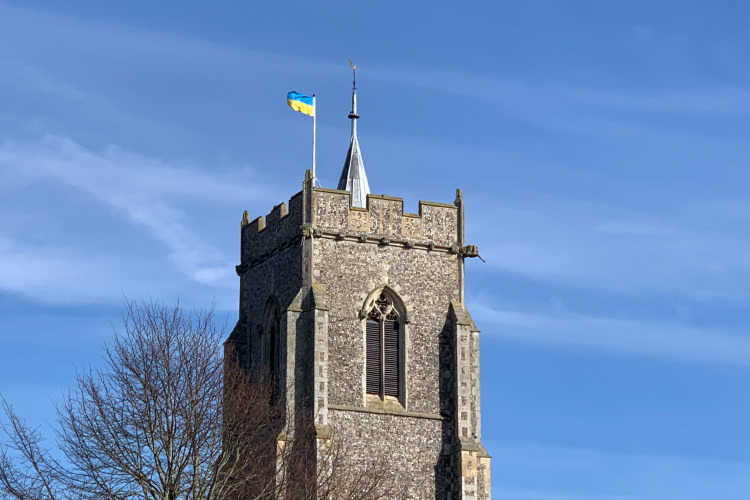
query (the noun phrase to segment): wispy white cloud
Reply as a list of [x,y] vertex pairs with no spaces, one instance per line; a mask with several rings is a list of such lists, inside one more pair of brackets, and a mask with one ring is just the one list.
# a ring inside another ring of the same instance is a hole
[[[479,235],[483,257],[488,260],[489,266],[539,279],[568,282],[581,286],[610,289],[630,293],[668,292],[697,299],[716,297],[739,299],[748,296],[742,276],[750,276],[750,238],[738,229],[742,224],[739,213],[728,208],[715,208],[709,216],[704,205],[686,205],[654,210],[650,213],[609,205],[530,195],[512,204],[500,202],[490,211],[481,212],[469,221],[469,230]],[[497,232],[481,231],[481,227],[503,228]]]
[[0,243],[0,292],[9,293],[42,303],[68,305],[84,303],[121,303],[124,295],[132,293],[139,297],[149,293],[159,296],[173,296],[179,293],[179,286],[183,287],[184,295],[194,295],[184,287],[190,283],[190,279],[176,280],[174,274],[163,270],[163,264],[157,256],[147,262],[121,254],[97,252],[80,245],[72,245],[55,240],[45,244],[17,239],[1,238]]
[[608,220],[596,227],[597,231],[614,234],[633,235],[635,236],[640,235],[648,236],[649,235],[665,235],[674,234],[675,230],[669,227],[660,225],[626,220]]
[[[0,37],[26,36],[31,28],[36,32],[54,29],[58,43],[51,47],[47,40],[31,36],[26,45],[0,50],[0,59],[10,65],[14,71],[1,75],[0,79],[13,80],[30,86],[34,89],[79,102],[105,102],[101,96],[92,95],[86,88],[98,82],[73,82],[60,77],[65,71],[47,57],[61,50],[75,49],[67,60],[78,68],[83,62],[95,60],[110,67],[117,74],[124,73],[132,76],[139,72],[163,73],[163,61],[169,60],[171,68],[168,73],[176,76],[171,69],[180,68],[196,74],[206,73],[209,68],[218,69],[220,74],[203,74],[203,78],[215,78],[220,80],[228,74],[251,74],[258,77],[258,69],[284,73],[298,74],[307,72],[319,74],[341,69],[341,65],[295,53],[281,53],[211,40],[175,31],[149,29],[102,19],[86,19],[0,4],[0,17],[11,20],[9,27]],[[47,68],[55,68],[54,76],[32,61],[45,61]],[[79,67],[87,73],[101,73],[99,68]],[[161,89],[162,80],[154,79],[150,84]],[[99,75],[97,81],[108,81],[112,76]],[[117,59],[113,60],[112,53],[117,53]]]
[[[503,480],[494,484],[493,497],[508,500],[660,500],[668,499],[695,500],[735,500],[750,487],[750,462],[701,459],[672,455],[610,451],[524,442],[503,441],[489,443],[493,459],[493,471],[504,471]],[[542,491],[529,481],[522,485],[514,479],[516,471],[523,471],[518,477],[530,478],[542,475],[546,486]]]
[[[120,291],[144,290],[156,294],[196,287],[215,292],[221,305],[228,303],[235,308],[236,280],[232,269],[237,263],[238,231],[226,235],[224,227],[238,228],[242,208],[256,215],[268,213],[272,206],[290,197],[284,180],[222,155],[223,145],[197,159],[180,144],[191,137],[211,135],[221,142],[224,134],[203,122],[197,110],[223,91],[215,82],[256,81],[257,76],[299,72],[302,67],[320,72],[327,64],[293,55],[274,54],[174,33],[143,29],[107,21],[78,19],[0,4],[0,15],[9,25],[0,38],[26,40],[0,47],[0,63],[9,70],[0,75],[0,87],[20,96],[23,104],[0,114],[0,207],[7,206],[0,217],[6,263],[14,262],[14,270],[0,277],[0,288],[47,302],[101,300],[96,281],[106,288],[108,300],[121,300]],[[194,121],[187,125],[172,104],[151,111],[187,80],[194,86],[197,111],[185,112]],[[57,35],[53,46],[27,33],[52,31]],[[47,225],[43,233],[25,231],[23,220]],[[149,91],[132,96],[143,80],[149,80]],[[44,293],[45,286],[56,286],[64,295]],[[155,137],[160,143],[173,141],[172,147],[154,147]],[[201,85],[210,79],[207,92]]]
[[496,486],[493,491],[493,498],[503,500],[635,500],[642,499],[640,497],[627,494],[623,495],[613,495],[598,493],[591,494],[583,493],[574,489],[573,493],[562,491],[554,491],[532,488],[515,488],[500,486]]
[[[303,122],[284,111],[283,97],[291,84],[312,80],[326,81],[333,72],[341,73],[341,65],[292,53],[285,54],[216,41],[175,31],[139,28],[111,20],[78,18],[0,4],[0,15],[8,29],[0,31],[0,64],[8,70],[0,74],[0,92],[15,96],[6,107],[14,119],[9,123],[10,129],[29,128],[32,137],[49,134],[70,138],[96,150],[113,143],[145,155],[176,154],[208,161],[217,158],[246,158],[249,151],[270,135],[267,130],[279,130],[270,147],[253,150],[253,159],[265,165],[269,156],[282,157],[278,152],[287,145],[288,129],[283,128],[287,121],[297,125]],[[40,34],[55,32],[55,44]],[[323,136],[326,125],[321,122],[319,131]],[[269,108],[280,112],[268,113]]]
[[83,91],[76,85],[52,77],[37,66],[22,63],[8,56],[0,54],[0,59],[5,70],[0,77],[0,81],[6,81],[14,86],[24,88],[28,91],[41,93],[80,104],[93,105],[100,109],[105,106],[105,102]]
[[199,169],[190,165],[177,166],[129,152],[113,145],[99,152],[91,151],[69,138],[48,135],[37,141],[19,141],[7,140],[0,142],[0,161],[10,175],[34,178],[52,178],[61,183],[69,185],[106,202],[114,195],[116,203],[137,196],[149,197],[156,196],[182,197],[207,200],[243,201],[251,197],[255,198],[266,196],[262,187],[236,183],[237,178],[250,177],[253,171],[248,167],[236,170],[229,175]]
[[483,106],[492,103],[505,111],[516,112],[534,122],[563,125],[562,121],[556,124],[557,119],[568,118],[568,123],[585,118],[593,124],[592,110],[669,112],[681,115],[729,115],[744,116],[750,109],[750,91],[744,88],[692,75],[688,78],[675,78],[670,87],[662,90],[615,87],[609,88],[587,82],[562,84],[557,81],[541,81],[536,79],[532,82],[506,77],[498,77],[491,74],[472,73],[411,66],[377,66],[373,77],[443,92],[481,99]]
[[602,317],[564,313],[553,315],[492,308],[478,304],[471,308],[475,318],[484,328],[492,338],[502,339],[561,349],[576,350],[600,350],[623,354],[687,362],[730,364],[746,366],[750,365],[750,338],[745,331],[704,328],[672,323],[659,323],[620,318]]
[[[47,136],[37,141],[15,141],[7,139],[0,143],[0,179],[7,180],[43,205],[45,197],[61,190],[73,190],[104,209],[102,223],[115,226],[126,223],[145,232],[147,238],[161,243],[167,250],[170,259],[185,276],[194,282],[212,286],[234,286],[232,271],[236,259],[233,254],[212,241],[203,212],[216,213],[218,207],[234,207],[271,204],[277,199],[271,186],[241,182],[252,175],[252,170],[246,167],[222,173],[209,173],[194,166],[177,166],[122,150],[114,146],[98,152],[89,150],[67,138]],[[94,234],[80,234],[75,218],[97,215],[77,212],[67,220],[69,232],[79,236],[73,241],[52,241],[40,246],[34,233],[24,234],[5,217],[0,220],[6,230],[15,233],[14,239],[4,239],[2,247],[4,273],[0,273],[0,288],[39,297],[45,290],[67,288],[64,301],[99,295],[94,278],[109,274],[110,282],[124,277],[116,269],[135,267],[138,256],[129,256],[127,247],[111,247],[102,255],[93,254],[86,247],[87,241],[98,237]],[[127,279],[114,287],[118,292],[131,280]]]
[[[76,287],[69,288],[69,284],[87,281],[89,277],[95,275],[103,269],[97,263],[90,260],[79,260],[70,258],[66,250],[59,248],[55,249],[32,247],[7,239],[0,239],[0,289],[13,292],[19,292],[27,296],[40,297],[53,294],[57,296],[62,295],[62,301],[75,301],[81,297],[75,297]],[[94,291],[89,288],[86,296],[97,295]],[[60,297],[56,300],[50,296],[50,302],[57,302]]]

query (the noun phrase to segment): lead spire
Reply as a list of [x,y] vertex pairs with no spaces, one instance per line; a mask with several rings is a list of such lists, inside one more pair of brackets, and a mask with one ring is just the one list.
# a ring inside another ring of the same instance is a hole
[[357,113],[356,74],[356,67],[349,58],[349,63],[353,72],[352,109],[348,116],[351,121],[351,136],[349,149],[347,155],[337,188],[351,192],[351,206],[366,207],[367,200],[367,196],[370,192],[359,145],[357,135],[357,121],[360,117]]

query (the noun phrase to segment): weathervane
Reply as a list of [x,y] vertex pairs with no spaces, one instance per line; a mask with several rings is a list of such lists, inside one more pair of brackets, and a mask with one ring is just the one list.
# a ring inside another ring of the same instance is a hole
[[352,60],[349,57],[348,61],[351,68],[353,72],[353,89],[356,90],[356,72],[357,66],[353,64]]
[[353,83],[352,106],[352,110],[348,116],[349,119],[352,119],[352,135],[354,136],[356,133],[356,124],[354,120],[358,119],[359,115],[357,114],[356,97],[356,72],[357,66],[353,64],[352,60],[348,58],[348,61],[353,73]]

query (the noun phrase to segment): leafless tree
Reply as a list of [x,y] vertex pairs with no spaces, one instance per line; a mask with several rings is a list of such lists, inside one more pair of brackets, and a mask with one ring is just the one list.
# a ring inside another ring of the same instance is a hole
[[31,428],[13,410],[9,403],[3,399],[2,403],[3,411],[6,417],[6,422],[0,421],[0,428],[6,437],[0,448],[0,492],[4,493],[6,497],[17,499],[56,499],[65,489],[65,483],[60,474],[63,470],[61,466],[52,456],[49,450],[42,446],[43,438],[38,428]]
[[153,302],[128,302],[123,315],[123,327],[105,347],[103,367],[77,373],[75,387],[57,407],[56,450],[45,448],[40,430],[27,425],[3,399],[5,419],[0,428],[5,436],[0,442],[0,493],[17,500],[129,499],[174,500],[270,499],[279,498],[345,500],[394,498],[387,457],[376,454],[362,458],[334,432],[328,439],[317,441],[313,424],[279,440],[281,417],[271,385],[251,378],[232,357],[222,355],[223,332],[215,326],[213,310],[187,312],[178,305],[168,306]]

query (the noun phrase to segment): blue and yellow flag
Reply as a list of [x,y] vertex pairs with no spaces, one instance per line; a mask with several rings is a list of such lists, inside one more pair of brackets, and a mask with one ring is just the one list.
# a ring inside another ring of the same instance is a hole
[[294,110],[312,116],[315,114],[314,97],[307,96],[294,91],[288,93],[287,100],[288,105]]

